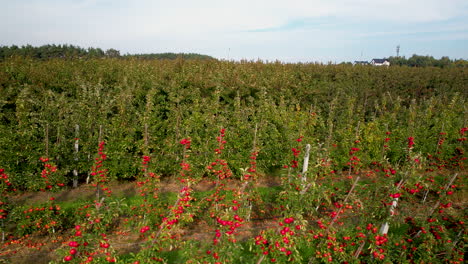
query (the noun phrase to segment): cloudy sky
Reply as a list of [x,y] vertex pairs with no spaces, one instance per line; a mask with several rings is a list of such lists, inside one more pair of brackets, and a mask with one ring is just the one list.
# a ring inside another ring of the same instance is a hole
[[238,60],[279,60],[287,62],[335,62],[361,60],[368,60],[396,55],[396,46],[400,45],[400,55],[408,57],[414,54],[468,59],[468,0],[266,0],[82,0],[0,0],[1,11],[0,28],[0,46],[13,45],[73,44],[83,47],[115,48],[123,53],[193,52],[205,54],[221,59]]

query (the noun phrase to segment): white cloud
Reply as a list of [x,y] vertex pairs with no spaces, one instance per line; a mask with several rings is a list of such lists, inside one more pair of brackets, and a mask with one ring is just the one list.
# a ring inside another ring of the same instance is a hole
[[[364,24],[395,23],[399,25],[400,29],[393,31],[381,28],[374,33],[362,28],[361,36],[398,35],[401,30],[401,25],[413,23],[428,23],[466,16],[468,12],[468,1],[464,0],[317,0],[239,0],[235,1],[217,0],[163,0],[0,0],[3,12],[0,22],[0,44],[28,44],[39,45],[49,43],[69,43],[84,46],[98,46],[102,48],[116,48],[124,52],[198,51],[227,58],[231,47],[230,57],[254,56],[276,57],[297,57],[301,51],[312,55],[325,52],[336,43],[346,43],[353,32],[337,27],[351,22]],[[317,25],[313,27],[301,27],[300,23],[295,27],[276,32],[251,32],[260,29],[283,28],[295,21],[317,21],[325,21],[329,20],[340,21],[339,25]],[[295,54],[285,55],[288,51]]]
[[142,35],[164,33],[176,31],[183,32],[218,32],[251,30],[259,28],[278,27],[292,19],[323,17],[329,16],[367,20],[377,19],[390,21],[413,22],[423,22],[446,19],[467,13],[467,1],[455,0],[414,0],[410,1],[402,0],[294,0],[287,1],[273,0],[243,0],[233,1],[211,0],[186,1],[176,0],[171,1],[151,0],[119,0],[115,1],[103,0],[48,0],[42,1],[24,0],[22,1],[6,1],[2,5],[8,10],[7,15],[13,22],[28,21],[32,24],[41,24],[62,23],[67,26],[74,20],[84,26],[93,26],[100,30],[105,26],[113,30],[131,31]]
[[382,0],[378,1],[366,0],[343,0],[344,5],[345,7],[340,9],[339,14],[344,16],[348,13],[355,17],[361,17],[365,18],[399,22],[403,23],[410,22],[428,22],[449,19],[453,17],[464,15],[468,12],[468,2],[461,0],[447,0],[443,1],[439,0],[413,0],[409,1],[405,0]]

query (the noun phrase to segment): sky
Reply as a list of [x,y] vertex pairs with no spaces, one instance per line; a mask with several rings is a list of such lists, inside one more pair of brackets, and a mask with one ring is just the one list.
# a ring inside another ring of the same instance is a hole
[[334,62],[366,60],[396,56],[396,46],[400,46],[400,56],[429,55],[436,57],[448,56],[452,59],[468,59],[468,0],[265,0],[56,0],[0,0],[0,46],[18,45],[73,44],[84,48],[93,47],[104,49],[115,48],[123,54],[175,52],[200,53],[227,60],[253,60],[295,62]]

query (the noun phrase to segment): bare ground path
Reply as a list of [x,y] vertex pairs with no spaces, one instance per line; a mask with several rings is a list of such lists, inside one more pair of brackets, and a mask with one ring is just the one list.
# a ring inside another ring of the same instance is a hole
[[[58,232],[53,236],[39,235],[32,235],[19,238],[13,237],[8,237],[0,246],[0,264],[7,263],[16,263],[20,264],[33,263],[38,264],[47,263],[58,258],[56,250],[65,246],[70,238],[70,234]],[[84,184],[76,188],[66,188],[61,191],[55,193],[45,192],[29,192],[23,193],[9,197],[10,203],[17,206],[26,205],[43,204],[49,201],[50,197],[54,197],[56,202],[93,201],[96,197],[96,188],[90,184]],[[142,242],[138,235],[128,230],[121,230],[108,235],[112,243],[113,248],[118,250],[120,254],[138,251]],[[207,222],[201,222],[192,225],[181,234],[186,240],[192,240],[205,241],[211,239],[214,230]],[[239,230],[239,239],[252,237],[252,234],[257,233],[261,230],[270,227],[275,223],[270,219],[264,219],[249,222]],[[138,194],[138,187],[135,182],[122,182],[118,183],[112,183],[108,185],[116,197],[132,197]],[[178,192],[186,185],[174,179],[166,178],[161,180],[159,193]],[[268,187],[281,185],[279,177],[262,177],[257,182],[255,186]],[[215,182],[208,180],[203,180],[191,187],[196,191],[208,191],[214,189],[216,185]],[[229,188],[241,187],[240,181],[229,181]]]

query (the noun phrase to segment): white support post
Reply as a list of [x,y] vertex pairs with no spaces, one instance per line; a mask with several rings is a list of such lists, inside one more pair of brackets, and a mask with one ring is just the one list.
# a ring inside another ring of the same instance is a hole
[[302,181],[304,182],[308,181],[307,180],[306,174],[308,170],[308,166],[310,154],[310,148],[311,148],[310,144],[307,144],[306,147],[304,158],[302,173]]
[[[80,125],[76,124],[75,129],[75,133],[74,152],[74,156],[75,166],[77,166],[78,157],[79,147],[79,126]],[[74,178],[73,179],[73,188],[77,188],[78,186],[78,171],[76,167],[73,171]]]
[[[395,216],[395,210],[398,204],[399,197],[395,198],[394,198],[391,205],[389,210],[390,216],[391,218],[394,214]],[[383,235],[387,234],[389,230],[389,225],[388,221],[381,225],[381,227],[379,231],[380,234]],[[402,185],[404,181],[404,179],[401,179],[397,186],[398,191]]]
[[[390,216],[393,216],[395,214],[395,210],[398,204],[398,199],[400,198],[394,198],[393,200],[389,212],[390,210]],[[390,223],[386,222],[384,223],[383,223],[379,231],[380,234],[383,235],[387,234],[389,229],[389,224]]]

